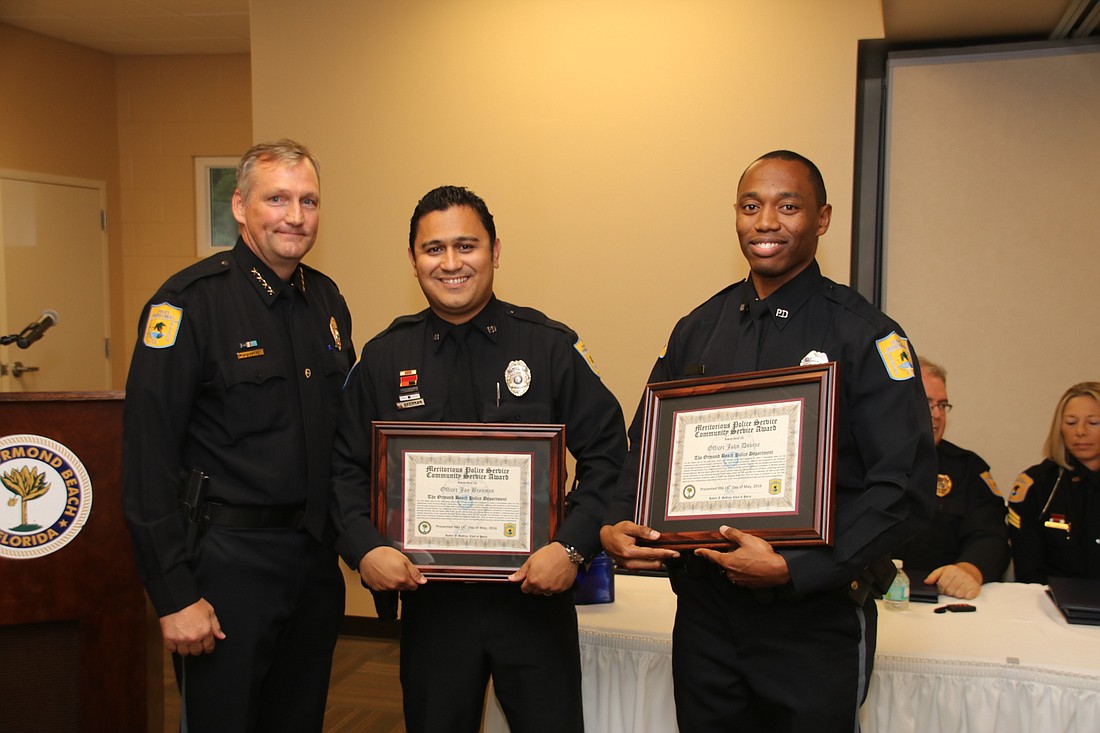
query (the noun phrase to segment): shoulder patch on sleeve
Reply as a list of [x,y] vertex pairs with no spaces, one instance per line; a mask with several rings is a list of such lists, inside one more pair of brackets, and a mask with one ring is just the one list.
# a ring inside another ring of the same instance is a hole
[[906,338],[899,336],[895,331],[875,342],[883,363],[890,378],[896,381],[904,381],[914,378],[915,374],[908,342]]
[[1009,503],[1018,503],[1023,502],[1029,489],[1033,485],[1034,481],[1026,472],[1018,475],[1008,497]]
[[662,347],[658,355],[658,359],[662,359],[666,356],[667,352],[668,345],[666,342]]
[[151,305],[143,334],[143,342],[147,347],[160,349],[170,347],[175,344],[183,315],[183,309],[172,305],[166,302]]
[[601,376],[592,356],[588,351],[584,342],[578,337],[573,346],[588,365],[594,374],[598,377]]
[[989,470],[981,472],[980,477],[995,496],[1002,497]]
[[1019,529],[1021,525],[1021,519],[1018,513],[1010,506],[1007,511],[1007,523],[1014,528]]

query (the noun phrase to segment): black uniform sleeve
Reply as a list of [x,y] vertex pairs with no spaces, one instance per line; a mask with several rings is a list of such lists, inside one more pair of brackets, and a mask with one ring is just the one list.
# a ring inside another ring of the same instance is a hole
[[[847,345],[853,352],[840,364],[840,378],[848,407],[846,424],[838,424],[838,431],[851,431],[838,442],[856,455],[838,456],[838,492],[854,486],[842,497],[838,497],[834,529],[834,545],[830,548],[780,550],[787,561],[794,590],[803,593],[832,589],[843,586],[875,560],[891,553],[931,519],[937,465],[929,412],[921,381],[917,376],[895,381],[888,373],[873,338],[861,342]],[[916,353],[909,351],[914,372],[920,373]],[[843,328],[841,332],[858,332],[854,323],[851,329]]]
[[360,562],[365,554],[386,542],[372,521],[371,514],[372,422],[377,416],[367,363],[369,343],[364,349],[360,360],[349,374],[335,434],[332,473],[332,514],[337,536],[335,548],[350,568],[357,570]]
[[[637,484],[640,470],[640,457],[644,415],[644,396],[640,400],[627,433],[629,448],[624,461],[623,468],[616,483],[609,507],[603,523],[613,525],[624,520],[634,521],[638,488]],[[659,358],[651,370],[647,383],[670,381],[676,378],[672,375],[669,358]]]
[[[200,304],[190,302],[181,295],[162,291],[153,298],[143,311],[126,387],[123,438],[123,510],[130,529],[139,572],[158,615],[163,616],[181,610],[200,599],[195,579],[189,569],[185,543],[185,531],[178,499],[183,467],[181,456],[192,406],[202,378],[201,327],[204,316]],[[151,304],[165,302],[183,308],[182,318],[174,345],[166,348],[153,348],[143,344],[143,335]]]
[[957,562],[968,562],[976,566],[982,574],[983,582],[995,582],[1000,580],[1007,568],[1009,560],[1008,529],[1005,522],[1006,506],[1000,495],[994,491],[991,477],[987,483],[982,474],[988,475],[989,465],[972,453],[965,473],[967,506],[960,528],[961,552]]
[[1043,529],[1040,514],[1051,492],[1053,481],[1045,480],[1052,477],[1051,473],[1042,471],[1042,465],[1031,467],[1018,476],[1010,496],[1009,511],[1009,529],[1016,582],[1033,583],[1045,583],[1047,579],[1046,564],[1044,554]]
[[624,461],[626,450],[626,441],[623,415],[618,402],[577,350],[563,341],[558,348],[562,353],[555,354],[554,363],[564,365],[555,374],[554,402],[557,419],[566,425],[566,440],[568,449],[575,459],[577,488],[567,496],[568,513],[555,539],[575,547],[583,556],[590,557],[600,551],[599,532]]

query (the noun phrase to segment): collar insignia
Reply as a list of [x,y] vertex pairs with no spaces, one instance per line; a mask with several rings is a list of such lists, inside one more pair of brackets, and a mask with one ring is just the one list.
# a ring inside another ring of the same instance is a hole
[[254,266],[250,271],[261,285],[269,296],[274,296],[274,291],[273,289],[266,280]]

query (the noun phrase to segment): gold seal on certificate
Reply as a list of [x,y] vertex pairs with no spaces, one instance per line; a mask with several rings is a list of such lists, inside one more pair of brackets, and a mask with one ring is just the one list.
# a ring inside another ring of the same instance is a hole
[[654,384],[646,387],[643,437],[636,521],[663,533],[656,544],[681,549],[725,544],[717,534],[719,524],[729,524],[778,544],[801,545],[830,544],[832,535],[833,479],[836,367],[832,362],[767,371]]
[[372,492],[372,517],[388,543],[405,553],[426,577],[448,580],[502,580],[519,568],[532,552],[548,543],[560,525],[564,508],[564,425],[550,425],[382,422],[373,422],[374,458],[376,462]]

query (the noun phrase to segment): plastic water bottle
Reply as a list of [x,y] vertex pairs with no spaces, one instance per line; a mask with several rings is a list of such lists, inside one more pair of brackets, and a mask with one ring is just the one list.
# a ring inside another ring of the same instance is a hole
[[587,604],[610,603],[614,602],[614,563],[606,553],[602,552],[595,556],[587,569],[583,565],[578,568],[577,582],[575,590],[575,603],[579,605]]
[[909,605],[910,587],[910,582],[908,577],[903,568],[903,561],[899,559],[894,559],[893,562],[897,570],[897,574],[892,582],[890,587],[883,599],[884,606],[888,609],[893,610],[903,610],[907,609]]

